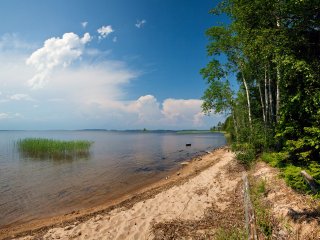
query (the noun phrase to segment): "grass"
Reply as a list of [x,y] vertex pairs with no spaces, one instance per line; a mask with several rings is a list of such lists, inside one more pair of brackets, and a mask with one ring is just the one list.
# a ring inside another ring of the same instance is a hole
[[56,140],[52,139],[34,138],[28,138],[22,139],[17,141],[18,149],[24,156],[38,158],[45,158],[60,159],[81,157],[85,157],[89,155],[90,145],[91,147],[92,142],[79,140],[68,141]]
[[219,228],[215,234],[215,240],[240,240],[247,239],[247,235],[244,230],[239,229],[235,228],[227,229]]
[[271,239],[274,226],[274,220],[272,216],[271,212],[267,205],[263,200],[264,196],[265,195],[267,190],[266,187],[266,180],[262,180],[256,181],[251,180],[251,189],[250,193],[252,202],[255,212],[256,221],[257,227],[258,232],[259,232],[264,235],[265,239]]

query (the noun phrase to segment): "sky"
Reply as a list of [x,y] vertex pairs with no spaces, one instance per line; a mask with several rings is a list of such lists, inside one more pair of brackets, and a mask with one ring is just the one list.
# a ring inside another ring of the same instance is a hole
[[213,114],[206,116],[201,112],[202,96],[207,85],[198,72],[210,61],[206,52],[207,38],[204,33],[209,27],[225,20],[208,13],[217,4],[212,0],[100,0],[52,0],[1,0],[0,7],[0,129],[4,130],[113,129],[123,130],[128,129],[208,129],[219,122],[224,120],[226,116]]

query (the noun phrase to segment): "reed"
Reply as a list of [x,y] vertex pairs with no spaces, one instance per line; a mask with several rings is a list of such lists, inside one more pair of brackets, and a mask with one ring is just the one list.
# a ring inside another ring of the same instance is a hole
[[80,140],[66,141],[50,139],[36,138],[28,138],[22,139],[17,141],[18,148],[21,153],[25,156],[39,158],[47,158],[58,159],[69,158],[84,157],[89,155],[89,151],[92,143],[93,142]]

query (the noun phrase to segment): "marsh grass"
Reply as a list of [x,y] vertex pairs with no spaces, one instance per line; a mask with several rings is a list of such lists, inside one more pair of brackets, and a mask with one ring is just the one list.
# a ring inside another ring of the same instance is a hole
[[23,139],[17,141],[17,145],[19,150],[23,155],[27,157],[38,158],[61,159],[74,159],[80,157],[88,157],[90,148],[93,142],[80,140],[66,141],[50,139],[36,138],[27,138]]

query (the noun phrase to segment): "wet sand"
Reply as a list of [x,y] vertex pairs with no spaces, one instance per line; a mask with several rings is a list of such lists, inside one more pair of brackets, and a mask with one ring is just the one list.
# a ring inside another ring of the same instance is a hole
[[237,185],[241,182],[241,175],[242,169],[235,171],[237,174],[230,175],[226,174],[234,163],[234,154],[226,148],[222,148],[182,164],[180,169],[169,174],[161,180],[142,187],[122,197],[91,209],[87,209],[47,219],[37,219],[21,225],[14,225],[0,231],[0,238],[3,239],[7,238],[34,239],[42,238],[47,239],[70,239],[74,238],[81,239],[151,239],[155,238],[155,225],[177,220],[182,221],[196,221],[203,218],[207,209],[214,205],[220,211],[224,211],[228,207],[230,196],[227,201],[221,200],[229,192],[234,192],[238,189]]

